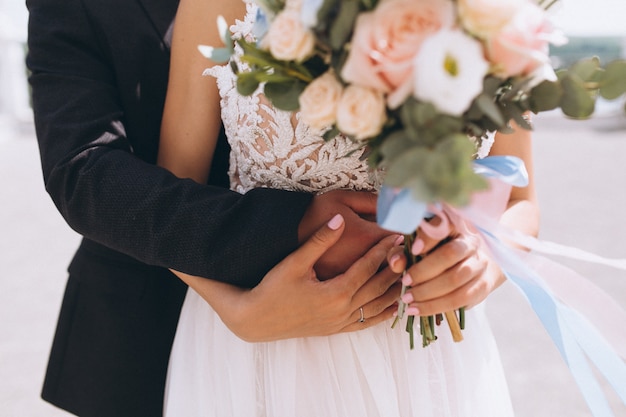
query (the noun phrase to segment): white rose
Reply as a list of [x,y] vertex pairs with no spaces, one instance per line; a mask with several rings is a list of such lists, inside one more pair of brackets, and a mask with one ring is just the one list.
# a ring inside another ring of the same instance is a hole
[[359,140],[370,138],[375,136],[380,133],[386,120],[386,108],[384,96],[381,92],[368,88],[355,85],[349,85],[344,91],[338,104],[337,117],[337,126],[340,131]]
[[287,9],[280,12],[272,22],[267,35],[265,44],[273,56],[278,59],[288,61],[302,61],[311,55],[314,49],[315,42],[315,38],[312,32],[305,27],[301,22],[299,12],[292,9]]
[[482,39],[489,39],[510,21],[521,7],[530,0],[458,0],[458,12],[463,26],[471,33]]
[[343,87],[332,72],[326,72],[321,76],[312,81],[305,89],[299,98],[301,120],[315,129],[322,129],[331,126],[335,123],[339,99],[342,95]]
[[482,91],[484,78],[489,69],[489,64],[485,59],[481,43],[459,30],[453,30],[440,32],[425,41],[420,52],[416,57],[414,63],[414,96],[419,100],[432,103],[439,111],[452,115],[460,115],[468,109],[472,102]]

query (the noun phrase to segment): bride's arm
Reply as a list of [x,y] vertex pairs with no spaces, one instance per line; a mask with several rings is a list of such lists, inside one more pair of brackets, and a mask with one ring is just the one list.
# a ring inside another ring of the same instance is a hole
[[179,177],[193,179],[203,185],[207,180],[221,124],[219,95],[214,77],[202,76],[203,70],[212,64],[198,52],[198,45],[220,45],[221,41],[217,28],[217,17],[221,15],[231,22],[245,14],[245,4],[241,1],[180,0],[173,33],[171,52],[170,73],[162,123],[158,159],[158,164],[166,168]]

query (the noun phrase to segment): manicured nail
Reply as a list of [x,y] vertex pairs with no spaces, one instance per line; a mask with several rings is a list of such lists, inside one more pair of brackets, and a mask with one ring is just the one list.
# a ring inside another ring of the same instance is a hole
[[424,241],[420,239],[416,239],[413,244],[411,248],[411,252],[413,255],[417,255],[421,254],[425,246]]
[[406,304],[409,304],[413,302],[414,301],[414,297],[412,293],[408,292],[401,297],[402,301]]
[[405,314],[413,316],[417,316],[419,315],[419,311],[417,307],[410,307],[405,310]]
[[336,230],[340,228],[344,221],[343,217],[339,214],[337,214],[327,223],[328,227],[332,230]]
[[394,254],[390,259],[390,265],[392,266],[401,259],[401,255],[397,254]]
[[403,276],[402,280],[402,284],[406,286],[410,286],[412,283],[412,277],[407,273]]
[[394,246],[398,246],[404,243],[404,236],[399,234],[394,243]]

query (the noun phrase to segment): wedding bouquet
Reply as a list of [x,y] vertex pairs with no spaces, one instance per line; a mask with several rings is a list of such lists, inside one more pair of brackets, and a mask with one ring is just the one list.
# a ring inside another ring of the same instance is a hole
[[[409,262],[420,261],[410,250],[420,224],[441,206],[465,207],[475,193],[489,188],[485,172],[493,174],[494,165],[477,169],[476,148],[492,131],[509,132],[512,122],[524,129],[531,129],[527,115],[559,108],[569,117],[584,118],[593,113],[596,98],[616,99],[626,92],[626,61],[615,61],[603,68],[595,57],[580,61],[568,69],[555,73],[550,63],[549,46],[564,43],[566,38],[552,26],[546,11],[557,1],[509,0],[257,0],[258,10],[254,30],[255,39],[231,39],[225,23],[221,22],[225,48],[201,47],[201,52],[216,62],[227,62],[239,47],[239,62],[230,60],[240,94],[251,95],[262,85],[264,94],[276,108],[292,111],[299,110],[302,120],[311,126],[326,130],[325,140],[341,134],[352,139],[357,147],[364,147],[371,168],[385,170],[385,181],[379,197],[379,222],[383,227],[405,234]],[[433,324],[442,320],[438,317],[420,317],[420,329],[424,346],[436,339]],[[464,321],[462,308],[457,316],[453,311],[445,315],[456,340],[461,340],[460,329]],[[409,317],[407,325],[413,347],[413,318]],[[398,318],[402,317],[405,306],[401,303]]]

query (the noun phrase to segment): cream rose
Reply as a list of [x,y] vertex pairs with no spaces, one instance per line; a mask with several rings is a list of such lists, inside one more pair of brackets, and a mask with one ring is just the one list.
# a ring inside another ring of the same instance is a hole
[[497,76],[506,77],[519,75],[524,76],[532,73],[540,67],[549,63],[549,45],[551,41],[557,42],[559,38],[548,18],[544,10],[532,3],[529,2],[513,16],[512,20],[490,39],[486,40],[486,49],[488,58],[494,66],[494,72]]
[[386,120],[386,106],[384,97],[382,93],[373,89],[352,84],[346,87],[338,104],[337,115],[337,126],[340,131],[359,140],[370,138],[380,133]]
[[510,22],[513,17],[529,0],[458,0],[458,11],[463,27],[476,36],[482,39],[486,39],[490,38]]
[[[411,81],[412,61],[426,38],[444,28],[452,27],[455,18],[452,0],[386,0],[380,2],[377,8],[371,12],[363,13],[357,18],[354,35],[351,41],[350,53],[341,73],[342,78],[348,82],[372,88],[385,93],[389,93],[401,88],[404,98],[411,92],[403,84]],[[400,97],[397,102],[403,101]]]
[[303,122],[316,129],[322,129],[331,126],[335,123],[338,105],[344,87],[339,82],[334,73],[329,71],[312,81],[305,89],[299,97],[300,111],[300,116]]
[[303,25],[301,21],[299,12],[293,9],[285,9],[279,13],[271,23],[269,30],[264,40],[264,44],[275,58],[288,61],[302,61],[310,56],[313,52],[315,44],[315,38],[312,32]]

